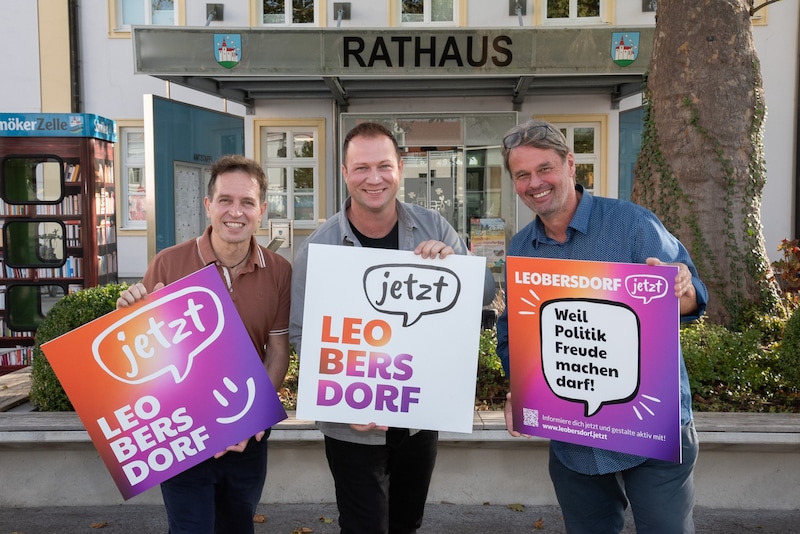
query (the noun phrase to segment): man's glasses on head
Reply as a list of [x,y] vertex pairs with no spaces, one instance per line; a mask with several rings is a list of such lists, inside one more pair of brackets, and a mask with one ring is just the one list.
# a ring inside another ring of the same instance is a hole
[[548,124],[539,124],[527,127],[509,134],[503,139],[503,146],[507,149],[512,149],[519,146],[527,141],[535,142],[546,138],[550,134],[554,134],[557,139],[561,137],[557,131]]

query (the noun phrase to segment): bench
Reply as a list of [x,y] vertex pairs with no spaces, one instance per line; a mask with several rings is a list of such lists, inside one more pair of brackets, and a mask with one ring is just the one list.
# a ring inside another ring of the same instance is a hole
[[[55,443],[90,443],[88,435],[75,412],[8,412],[27,402],[30,388],[30,366],[0,377],[0,449],[16,445],[32,447]],[[800,414],[790,414],[695,412],[695,423],[702,448],[734,447],[740,450],[761,450],[768,449],[800,452]],[[444,432],[440,433],[440,441],[465,446],[530,446],[531,441],[544,445],[548,440],[536,438],[529,440],[513,438],[507,434],[502,411],[475,411],[472,434]],[[312,442],[322,441],[322,435],[311,421],[298,420],[290,413],[291,417],[275,426],[270,440],[276,444]]]

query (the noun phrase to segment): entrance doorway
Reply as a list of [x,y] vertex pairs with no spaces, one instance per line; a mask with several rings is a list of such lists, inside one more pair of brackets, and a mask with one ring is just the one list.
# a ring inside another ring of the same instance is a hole
[[417,204],[437,211],[443,215],[459,233],[464,232],[457,195],[460,169],[459,164],[459,151],[456,147],[436,148],[421,147],[423,148],[410,148],[402,156],[404,165],[401,188],[399,194],[400,198],[407,203]]

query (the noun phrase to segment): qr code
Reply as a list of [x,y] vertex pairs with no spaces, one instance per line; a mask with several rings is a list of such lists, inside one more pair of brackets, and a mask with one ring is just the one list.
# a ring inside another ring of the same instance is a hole
[[523,406],[523,424],[526,426],[535,427],[539,427],[539,413],[538,409],[524,408]]

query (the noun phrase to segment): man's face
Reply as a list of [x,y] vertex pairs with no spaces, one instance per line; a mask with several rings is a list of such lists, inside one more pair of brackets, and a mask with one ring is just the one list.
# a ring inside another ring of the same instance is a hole
[[353,204],[370,211],[379,212],[393,205],[399,189],[402,172],[402,161],[398,161],[397,154],[394,145],[390,139],[382,135],[374,137],[357,136],[352,138],[348,146],[345,163],[341,166],[346,185]]
[[575,196],[574,181],[575,168],[573,155],[569,152],[565,162],[553,149],[543,149],[527,146],[517,146],[510,151],[508,162],[516,192],[525,204],[535,213],[542,218],[557,215],[563,211],[571,208],[570,200]]
[[225,242],[233,244],[249,241],[259,225],[266,208],[266,202],[259,204],[259,190],[257,182],[242,170],[235,170],[218,175],[215,185],[213,198],[206,197],[204,203],[214,233]]

